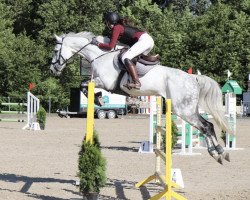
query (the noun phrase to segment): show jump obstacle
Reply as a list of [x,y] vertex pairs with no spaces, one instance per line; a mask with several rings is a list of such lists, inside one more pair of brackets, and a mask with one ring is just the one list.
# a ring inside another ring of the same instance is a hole
[[91,143],[92,145],[93,141],[93,136],[94,120],[94,93],[95,83],[93,82],[89,82],[88,85],[88,99],[87,116],[86,133],[86,141]]
[[[9,110],[6,111],[0,110],[0,114],[25,114],[27,113],[23,111],[23,108],[28,105],[25,103],[20,103],[6,102],[2,102],[4,103],[0,103],[0,106],[6,106],[4,107],[8,106]],[[25,122],[25,120],[24,119],[8,118],[0,118],[0,122]],[[18,110],[13,110],[12,111],[13,107],[16,107],[14,108]],[[16,108],[17,106],[18,108],[18,109]]]
[[149,126],[149,139],[150,140],[141,142],[140,148],[139,149],[139,153],[153,153],[153,142],[155,127],[156,123],[156,119],[155,115],[157,114],[156,109],[157,106],[156,101],[156,96],[150,96],[150,107],[149,111],[150,115]]
[[[171,200],[171,198],[174,198],[178,200],[185,200],[187,199],[183,197],[174,191],[173,192],[172,187],[176,188],[180,188],[180,186],[176,184],[176,183],[172,181],[171,171],[172,163],[172,131],[171,110],[171,100],[167,98],[166,105],[166,129],[163,128],[161,124],[161,98],[157,98],[157,131],[156,142],[157,140],[155,152],[156,156],[156,169],[155,173],[144,180],[136,184],[136,187],[139,187],[155,179],[160,182],[164,189],[162,192],[150,198],[150,200],[157,200],[165,196],[165,200]],[[165,148],[166,153],[165,153],[160,150],[161,148],[161,134],[164,133],[166,137],[166,150]],[[161,164],[160,163],[161,159],[164,160],[165,164],[165,176],[161,174],[160,169]]]
[[39,124],[36,121],[36,113],[38,112],[40,103],[40,100],[36,97],[30,92],[28,92],[27,95],[27,124],[21,129],[27,129],[40,130]]
[[[33,93],[28,92],[27,95],[27,103],[21,103],[5,102],[0,104],[2,106],[9,106],[9,110],[7,111],[0,111],[0,114],[26,114],[27,116],[27,120],[21,119],[10,118],[6,118],[0,119],[0,121],[5,122],[27,122],[25,126],[21,129],[28,129],[37,130],[41,130],[35,127],[37,127],[38,126],[36,120],[36,113],[38,112],[40,103],[39,99],[32,94]],[[11,107],[15,107],[13,106],[20,108],[17,110],[11,110]],[[25,108],[25,112],[24,110]]]
[[243,148],[236,148],[236,137],[237,133],[236,126],[236,95],[241,95],[242,93],[242,89],[235,80],[228,80],[224,85],[222,88],[222,92],[225,93],[225,101],[226,115],[228,122],[229,125],[234,134],[232,135],[231,135],[228,133],[226,133],[226,149],[231,150],[238,150]]
[[[171,115],[171,100],[168,99],[166,103],[167,112],[166,113],[166,129],[163,129],[161,125],[161,107],[160,103],[158,104],[157,109],[157,149],[155,150],[156,156],[156,170],[155,174],[140,182],[136,184],[136,187],[139,187],[154,179],[159,180],[164,187],[164,191],[152,197],[151,200],[155,200],[159,199],[164,196],[166,197],[166,200],[171,200],[172,197],[178,200],[186,200],[186,199],[172,190],[172,187],[179,188],[180,186],[173,182],[171,176],[172,157],[171,153],[172,139],[171,128],[172,130]],[[94,89],[95,85],[94,82],[88,82],[88,108],[87,113],[86,136],[86,140],[93,144],[93,139],[94,117]],[[166,135],[166,154],[160,150],[161,134],[163,131]],[[160,174],[160,160],[164,158],[166,165],[166,173],[165,177]],[[157,101],[160,102],[162,100],[158,97]]]

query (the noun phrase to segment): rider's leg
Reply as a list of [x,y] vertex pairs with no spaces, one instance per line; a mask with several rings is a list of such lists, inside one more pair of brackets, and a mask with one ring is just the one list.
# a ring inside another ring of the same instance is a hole
[[146,33],[144,33],[135,44],[128,49],[128,51],[126,51],[122,57],[122,60],[124,64],[124,60],[127,58],[131,60],[137,56],[142,54],[145,55],[149,54],[149,52],[153,49],[154,45],[154,42],[151,36]]
[[132,78],[133,82],[134,83],[128,83],[126,86],[138,89],[140,88],[141,84],[139,80],[138,75],[136,70],[135,65],[131,60],[135,57],[143,53],[145,54],[149,53],[152,49],[154,45],[154,42],[151,36],[150,36],[146,33],[144,33],[140,38],[122,57],[122,61],[125,65],[128,71]]
[[131,88],[140,89],[141,85],[141,84],[138,77],[137,71],[134,64],[130,59],[126,58],[124,62],[127,69],[132,78],[133,83],[132,81],[132,83],[128,83],[125,85],[124,86]]

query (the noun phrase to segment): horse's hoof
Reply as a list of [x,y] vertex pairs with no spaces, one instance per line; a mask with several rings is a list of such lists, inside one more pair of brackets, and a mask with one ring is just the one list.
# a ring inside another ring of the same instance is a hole
[[225,152],[224,151],[222,155],[223,157],[226,161],[230,162],[230,158],[229,153]]
[[215,156],[217,155],[213,155],[213,157],[216,161],[222,165],[223,163],[223,157],[220,155]]

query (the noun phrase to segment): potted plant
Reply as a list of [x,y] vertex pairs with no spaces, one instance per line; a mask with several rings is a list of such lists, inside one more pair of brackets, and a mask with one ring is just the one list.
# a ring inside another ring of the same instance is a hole
[[[178,137],[178,129],[176,124],[172,119],[172,149],[174,148],[177,143]],[[162,140],[163,138],[162,142],[164,151],[165,153],[166,147],[166,140],[165,142],[166,138],[166,135],[164,134],[162,134]]]
[[41,130],[44,130],[45,129],[46,117],[46,113],[45,109],[41,106],[40,106],[38,111],[36,115],[37,121],[39,123]]
[[91,144],[84,139],[82,143],[81,149],[79,153],[79,159],[78,170],[79,168],[78,176],[80,179],[80,191],[83,195],[84,200],[96,200],[98,199],[98,195],[100,191],[100,188],[105,186],[107,180],[106,175],[106,161],[104,157],[103,157],[100,149],[100,145],[98,137],[96,131],[94,131],[94,140],[93,144]]
[[[178,129],[176,123],[175,124],[174,120],[172,120],[172,149],[174,148],[177,143],[178,137]],[[166,149],[164,148],[166,148],[165,143],[166,145],[165,138],[166,138],[165,134],[160,135],[162,136],[162,148],[164,149],[164,153]],[[154,144],[156,144],[156,134],[155,132],[153,140]]]

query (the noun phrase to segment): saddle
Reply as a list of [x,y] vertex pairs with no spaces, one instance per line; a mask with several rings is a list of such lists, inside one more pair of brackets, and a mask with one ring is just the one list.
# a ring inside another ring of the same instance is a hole
[[[153,55],[144,55],[142,54],[132,59],[132,63],[133,62],[136,64],[138,62],[145,65],[155,65],[160,63],[160,58],[159,54]],[[118,56],[119,61],[122,62],[121,57],[122,59],[122,57],[128,50],[128,48],[122,48]]]
[[[137,72],[139,77],[145,76],[144,75],[158,64],[160,63],[160,57],[157,53],[157,55],[150,55],[144,56],[146,55],[140,55],[132,59],[132,61],[136,66]],[[115,66],[116,66],[123,71],[126,71],[126,68],[123,63],[121,58],[128,49],[129,48],[123,48],[114,58],[114,62]]]
[[[146,74],[152,69],[157,66],[158,63],[159,65],[159,56],[141,56],[141,55],[132,60],[135,63],[138,76],[141,77],[142,77]],[[128,73],[126,68],[121,59],[122,56],[128,49],[123,48],[115,55],[113,61],[115,68],[117,68],[121,70],[116,82],[116,85],[113,90],[110,90],[110,92],[119,94],[127,96],[131,96],[130,95],[120,88],[120,84],[125,73]],[[131,79],[130,75],[128,80],[131,81]]]

